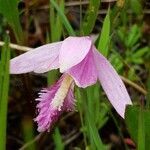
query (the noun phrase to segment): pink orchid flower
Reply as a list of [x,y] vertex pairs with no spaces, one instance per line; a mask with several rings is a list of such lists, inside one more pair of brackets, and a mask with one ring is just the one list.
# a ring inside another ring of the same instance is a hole
[[37,105],[39,115],[34,119],[38,124],[38,132],[48,131],[52,125],[64,111],[71,111],[75,109],[74,87],[75,83],[78,87],[87,88],[85,87],[95,84],[99,80],[110,102],[123,119],[124,118],[125,108],[127,104],[132,104],[129,96],[124,84],[117,73],[107,59],[99,53],[93,44],[90,37],[68,37],[63,41],[44,45],[19,56],[15,58],[10,61],[10,74],[18,74],[25,73],[33,71],[36,73],[43,73],[55,69],[59,68],[61,73],[63,73],[62,77],[58,81],[57,83],[48,88],[42,90],[39,94],[39,98],[35,99],[40,102]]

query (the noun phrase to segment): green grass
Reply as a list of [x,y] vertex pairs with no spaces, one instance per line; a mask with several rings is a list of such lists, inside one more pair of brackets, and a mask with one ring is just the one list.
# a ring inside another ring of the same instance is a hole
[[109,48],[108,50],[109,46],[108,48],[110,40],[110,11],[108,8],[108,11],[103,23],[102,30],[100,34],[99,42],[98,43],[98,47],[97,47],[100,52],[106,57],[108,56]]
[[16,39],[18,43],[23,43],[24,36],[23,33],[20,21],[18,7],[18,2],[20,1],[16,0],[12,0],[14,1],[8,0],[0,0],[0,12],[6,19],[8,23],[11,27],[13,29],[13,33],[15,34]]
[[6,148],[6,137],[7,121],[7,115],[8,99],[9,83],[9,65],[10,53],[10,49],[8,45],[9,45],[9,39],[7,35],[5,39],[5,44],[2,49],[1,52],[0,69],[0,148],[1,150],[5,150]]

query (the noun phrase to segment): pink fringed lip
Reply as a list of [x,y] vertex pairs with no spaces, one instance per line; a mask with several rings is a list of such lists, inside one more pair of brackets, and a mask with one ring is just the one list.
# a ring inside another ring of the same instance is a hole
[[36,121],[38,125],[38,131],[40,132],[47,131],[45,130],[49,131],[51,127],[58,119],[61,114],[66,111],[73,111],[75,108],[75,101],[73,92],[74,90],[74,85],[73,81],[70,85],[66,95],[60,108],[56,107],[53,106],[53,101],[55,97],[56,94],[61,87],[61,85],[64,80],[64,79],[66,76],[64,75],[59,79],[57,83],[56,83],[49,88],[43,89],[39,94],[39,98],[35,99],[40,102],[37,104],[38,114],[34,121]]

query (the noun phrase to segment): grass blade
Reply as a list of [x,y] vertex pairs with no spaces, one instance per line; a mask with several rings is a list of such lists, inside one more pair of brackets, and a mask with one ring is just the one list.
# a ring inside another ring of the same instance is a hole
[[149,149],[150,145],[150,127],[149,129],[150,125],[150,110],[146,109],[136,106],[127,106],[125,115],[125,119],[128,130],[130,134],[130,135],[137,146],[137,150],[145,150]]
[[0,85],[1,83],[1,87],[0,104],[0,150],[5,150],[6,148],[6,135],[7,119],[7,110],[8,98],[9,82],[9,64],[10,52],[9,45],[8,47],[9,41],[7,37],[5,41],[6,43],[3,48],[2,51],[2,57],[5,57],[1,59],[1,66],[0,75],[1,81]]
[[[93,112],[95,111],[91,112],[92,109],[89,108],[93,106],[88,106],[91,104],[87,105],[88,109],[87,107],[87,112],[85,113],[86,121],[86,125],[88,130],[90,141],[92,147],[96,147],[96,149],[100,149],[103,150],[104,148],[104,146],[100,137],[98,129],[96,126],[96,121],[94,117],[94,113]],[[90,98],[88,101],[92,101]],[[102,120],[101,120],[102,122],[104,121]]]
[[58,150],[64,150],[64,145],[62,141],[61,135],[58,128],[57,129],[56,127],[55,132],[53,136],[54,141],[55,145],[55,149]]
[[89,35],[92,31],[94,27],[95,23],[98,13],[99,8],[101,1],[99,0],[90,0],[89,7],[85,16],[84,19],[82,26],[83,34],[85,35]]
[[[50,5],[50,33],[51,34],[47,35],[47,42],[50,43],[48,42],[53,42],[60,41],[60,39],[62,35],[62,29],[63,31],[61,19],[57,11],[54,11],[54,6],[52,5]],[[56,81],[58,73],[58,70],[52,70],[54,71],[49,71],[48,74],[47,81],[48,85],[50,85],[54,83]],[[59,7],[63,14],[64,12],[64,0],[60,0],[60,1],[57,0],[58,3],[59,1],[59,6],[61,7]],[[51,4],[50,2],[49,4]]]
[[64,14],[63,12],[58,5],[54,0],[50,0],[51,3],[57,11],[59,16],[60,16],[61,20],[69,34],[70,35],[75,36],[75,33],[67,18]]
[[[97,115],[95,110],[96,106],[100,106],[98,105],[99,101],[99,97],[97,94],[97,101],[95,98],[94,91],[94,87],[88,87],[87,89],[83,91],[82,99],[84,99],[84,101],[82,107],[84,107],[85,124],[86,130],[87,128],[86,136],[89,140],[90,144],[90,147],[93,149],[101,149],[101,150],[105,149],[105,146],[103,144],[101,139],[99,135],[99,130],[97,126],[96,125],[96,120],[95,116]],[[96,112],[99,113],[100,113],[100,111]],[[101,120],[102,122],[104,121],[102,120]]]
[[6,19],[9,25],[10,25],[14,32],[16,39],[18,43],[22,43],[23,41],[23,33],[19,19],[18,3],[20,1],[16,0],[0,0],[0,13],[2,13],[2,14]]
[[[27,143],[33,140],[34,138],[34,133],[33,122],[32,118],[31,118],[28,116],[27,116],[23,118],[22,121],[22,129],[23,133],[24,137],[23,135],[24,139],[24,143]],[[29,150],[36,150],[36,146],[34,142],[26,149]]]
[[138,149],[139,150],[145,150],[145,132],[144,117],[144,112],[142,110],[144,109],[140,108],[139,112],[138,121],[138,147],[137,145]]
[[98,51],[99,49],[101,53],[106,57],[107,57],[108,53],[108,46],[110,39],[110,35],[109,37],[110,33],[110,11],[109,8],[106,16],[107,17],[105,17],[101,33],[100,38],[98,44]]
[[[59,41],[61,37],[62,33],[62,25],[60,16],[59,16],[57,11],[55,14],[54,7],[53,5],[50,5],[50,28],[51,42]],[[64,0],[60,0],[59,2],[59,6],[61,7],[59,7],[63,14],[64,12]]]
[[146,98],[147,96],[147,101],[146,105],[147,109],[149,109],[150,111],[150,62],[149,62],[148,66],[148,70],[147,68],[148,72],[147,85],[148,93],[147,91],[147,95]]
[[87,124],[89,131],[90,135],[90,139],[91,137],[96,147],[96,149],[104,150],[105,148],[100,137],[97,129],[95,125],[94,124],[92,117],[91,118],[89,114],[89,117],[87,119]]

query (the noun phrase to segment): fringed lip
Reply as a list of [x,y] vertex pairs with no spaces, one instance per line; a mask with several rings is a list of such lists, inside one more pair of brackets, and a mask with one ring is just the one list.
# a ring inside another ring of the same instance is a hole
[[41,132],[45,131],[49,131],[51,127],[58,119],[61,114],[66,111],[73,111],[75,106],[74,91],[74,83],[72,79],[69,75],[65,74],[53,85],[49,88],[41,90],[40,95],[39,93],[39,98],[35,99],[40,102],[37,105],[38,112],[38,116],[33,120],[38,123],[38,131]]

